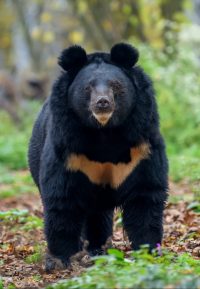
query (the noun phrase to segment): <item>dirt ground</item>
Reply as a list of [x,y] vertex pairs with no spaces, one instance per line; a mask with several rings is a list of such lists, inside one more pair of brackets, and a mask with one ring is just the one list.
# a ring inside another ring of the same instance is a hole
[[[92,263],[87,257],[82,255],[74,261],[71,269],[60,271],[56,271],[51,274],[46,274],[43,265],[43,257],[41,260],[41,255],[43,256],[45,248],[45,242],[43,232],[41,228],[36,228],[29,230],[23,230],[23,220],[14,218],[14,220],[4,221],[0,221],[0,274],[5,285],[13,284],[18,288],[44,288],[47,284],[52,283],[65,278],[70,278],[79,274],[88,266]],[[190,187],[184,183],[179,185],[171,183],[170,195],[178,196],[178,201],[174,203],[169,202],[166,206],[164,221],[164,232],[163,247],[167,248],[175,252],[190,252],[196,258],[200,258],[200,215],[189,209],[187,201],[180,200],[182,195],[191,195]],[[0,200],[0,211],[4,211],[12,209],[26,209],[29,211],[28,215],[42,217],[42,208],[39,194],[24,194],[16,197],[11,197]],[[112,242],[113,247],[119,248],[126,252],[130,251],[129,244],[124,236],[122,229],[115,220],[114,231]],[[27,257],[34,255],[40,256],[31,262],[27,262]]]

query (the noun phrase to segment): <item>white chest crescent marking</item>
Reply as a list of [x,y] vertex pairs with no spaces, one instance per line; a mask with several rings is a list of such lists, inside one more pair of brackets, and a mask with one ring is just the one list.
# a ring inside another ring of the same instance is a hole
[[127,163],[119,163],[115,164],[108,162],[103,163],[95,161],[89,160],[85,155],[81,154],[76,154],[72,153],[68,158],[66,162],[66,169],[70,171],[75,172],[79,171],[86,175],[91,182],[98,185],[106,185],[106,184],[110,185],[113,189],[117,189],[126,179],[136,167],[140,162],[140,161],[149,157],[150,151],[150,147],[148,143],[143,143],[136,147],[130,148],[130,154],[131,160]]

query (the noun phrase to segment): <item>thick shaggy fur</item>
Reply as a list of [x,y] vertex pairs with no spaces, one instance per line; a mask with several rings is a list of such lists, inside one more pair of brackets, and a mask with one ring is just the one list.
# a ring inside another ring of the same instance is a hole
[[[162,225],[163,210],[167,196],[168,183],[167,178],[168,168],[164,142],[160,133],[157,109],[151,81],[140,67],[128,67],[128,59],[126,59],[124,68],[122,62],[124,55],[120,51],[120,45],[111,50],[111,55],[107,53],[96,53],[87,55],[81,50],[82,62],[78,54],[77,46],[75,50],[75,59],[73,63],[73,48],[70,52],[70,62],[67,58],[67,49],[59,59],[59,63],[65,70],[54,84],[51,95],[44,105],[34,126],[29,151],[29,162],[32,176],[40,191],[44,207],[45,225],[45,232],[49,250],[52,255],[58,258],[65,264],[69,264],[69,258],[81,249],[81,235],[89,241],[88,251],[92,254],[100,252],[108,237],[112,235],[112,223],[113,211],[115,207],[121,207],[123,212],[123,224],[134,249],[138,249],[141,244],[149,244],[151,249],[156,247],[157,243],[161,243],[163,230]],[[115,125],[109,124],[103,127],[93,125],[78,116],[69,102],[69,89],[78,73],[82,69],[80,65],[86,67],[91,64],[106,63],[117,67],[131,82],[133,93],[134,105],[121,123]],[[148,158],[142,159],[124,181],[117,188],[113,188],[108,184],[103,186],[91,182],[87,176],[79,170],[73,171],[66,169],[66,161],[71,154],[84,155],[90,160],[102,163],[108,162],[116,165],[120,163],[128,164],[130,160],[130,148],[136,148],[143,143],[149,144],[150,152]],[[131,66],[137,61],[138,57],[136,48],[131,53]],[[132,48],[123,44],[127,51]],[[116,62],[119,54],[119,63]]]

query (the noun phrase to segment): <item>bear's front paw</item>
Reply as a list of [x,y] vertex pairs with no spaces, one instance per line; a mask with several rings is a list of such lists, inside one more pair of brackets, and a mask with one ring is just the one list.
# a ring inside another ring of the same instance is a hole
[[101,249],[90,249],[88,250],[89,256],[93,257],[94,256],[99,256],[105,254],[105,251],[104,250],[100,248]]
[[49,253],[46,253],[45,260],[45,271],[48,273],[50,273],[54,270],[63,270],[69,267],[70,266],[70,262],[68,260],[64,260],[66,261],[60,259],[53,256]]

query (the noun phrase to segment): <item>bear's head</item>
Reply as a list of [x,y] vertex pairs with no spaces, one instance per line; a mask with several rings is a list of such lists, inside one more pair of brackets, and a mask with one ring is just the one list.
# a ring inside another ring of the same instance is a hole
[[110,53],[104,53],[98,52],[87,55],[84,49],[79,46],[73,46],[64,50],[59,58],[59,64],[67,73],[69,80],[67,98],[68,106],[86,126],[97,127],[116,127],[122,124],[128,116],[136,103],[137,93],[136,84],[132,75],[132,69],[138,60],[139,54],[135,48],[128,44],[121,43],[113,46]]

